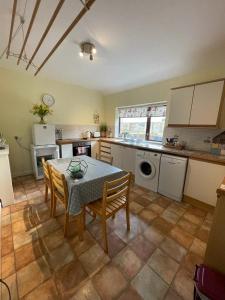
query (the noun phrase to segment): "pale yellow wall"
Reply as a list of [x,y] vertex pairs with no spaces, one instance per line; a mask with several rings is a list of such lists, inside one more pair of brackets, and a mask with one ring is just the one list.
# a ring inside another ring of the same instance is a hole
[[22,143],[28,148],[31,143],[31,130],[32,124],[38,120],[29,111],[34,103],[40,102],[42,93],[49,93],[55,96],[56,102],[53,108],[54,112],[52,116],[48,117],[49,123],[58,124],[84,125],[89,124],[93,124],[93,116],[94,112],[99,112],[101,121],[104,117],[103,97],[99,92],[83,88],[79,86],[71,85],[45,79],[37,78],[20,72],[3,69],[0,69],[0,132],[3,132],[10,146],[10,161],[13,175],[17,175],[25,173],[29,173],[32,168],[31,165],[30,153],[22,149],[15,143],[14,136],[22,137]]
[[[147,85],[137,88],[126,91],[105,96],[105,118],[107,121],[108,125],[113,127],[115,124],[115,109],[116,107],[132,105],[148,103],[156,102],[161,101],[168,101],[169,104],[170,96],[170,89],[173,87],[199,82],[221,78],[225,77],[225,66],[222,66],[222,69],[209,72],[196,72],[192,74],[176,78],[169,80]],[[169,106],[168,111],[169,113]]]

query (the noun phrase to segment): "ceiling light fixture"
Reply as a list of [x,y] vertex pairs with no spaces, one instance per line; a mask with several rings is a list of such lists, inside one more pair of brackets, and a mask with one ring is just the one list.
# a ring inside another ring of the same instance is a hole
[[93,55],[97,53],[95,52],[97,52],[95,47],[94,44],[93,44],[89,42],[84,42],[80,44],[80,47],[81,49],[79,54],[81,58],[82,56],[83,58],[84,54],[90,55],[89,56],[90,60],[92,61],[93,59]]

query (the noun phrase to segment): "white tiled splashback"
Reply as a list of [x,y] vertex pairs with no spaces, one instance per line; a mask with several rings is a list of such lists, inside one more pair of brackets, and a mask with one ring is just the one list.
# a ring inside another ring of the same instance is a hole
[[173,135],[178,135],[179,137],[179,141],[185,141],[187,150],[188,149],[198,150],[205,151],[210,151],[211,145],[210,143],[203,142],[206,140],[211,139],[217,135],[224,131],[224,130],[204,128],[176,128],[166,127],[164,133],[164,143],[166,140],[166,138],[170,138],[175,136]]
[[62,138],[65,139],[78,138],[82,138],[82,133],[83,133],[88,130],[92,132],[97,131],[99,131],[99,125],[79,125],[63,125],[59,124],[61,125],[56,125],[56,129],[62,129]]

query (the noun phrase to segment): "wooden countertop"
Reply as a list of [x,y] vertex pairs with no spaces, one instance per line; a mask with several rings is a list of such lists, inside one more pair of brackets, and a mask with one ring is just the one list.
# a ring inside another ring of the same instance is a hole
[[149,150],[166,154],[168,154],[185,157],[201,161],[212,163],[223,165],[225,166],[225,156],[223,155],[214,155],[210,153],[202,151],[192,150],[185,150],[187,149],[181,150],[164,147],[164,146],[160,144],[156,144],[148,142],[125,142],[121,141],[117,138],[101,138],[100,140],[104,142],[121,145],[127,147],[138,149]]
[[56,144],[58,145],[71,144],[75,142],[84,142],[97,141],[100,139],[98,138],[93,138],[87,139],[79,138],[76,138],[72,139],[60,139],[56,140]]

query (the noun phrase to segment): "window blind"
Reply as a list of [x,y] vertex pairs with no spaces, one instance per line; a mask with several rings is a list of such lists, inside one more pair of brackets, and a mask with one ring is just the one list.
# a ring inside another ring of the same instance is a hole
[[118,108],[119,116],[121,118],[126,118],[145,117],[161,117],[166,116],[166,105],[164,104],[160,104],[162,105],[153,105],[139,106],[135,106]]

